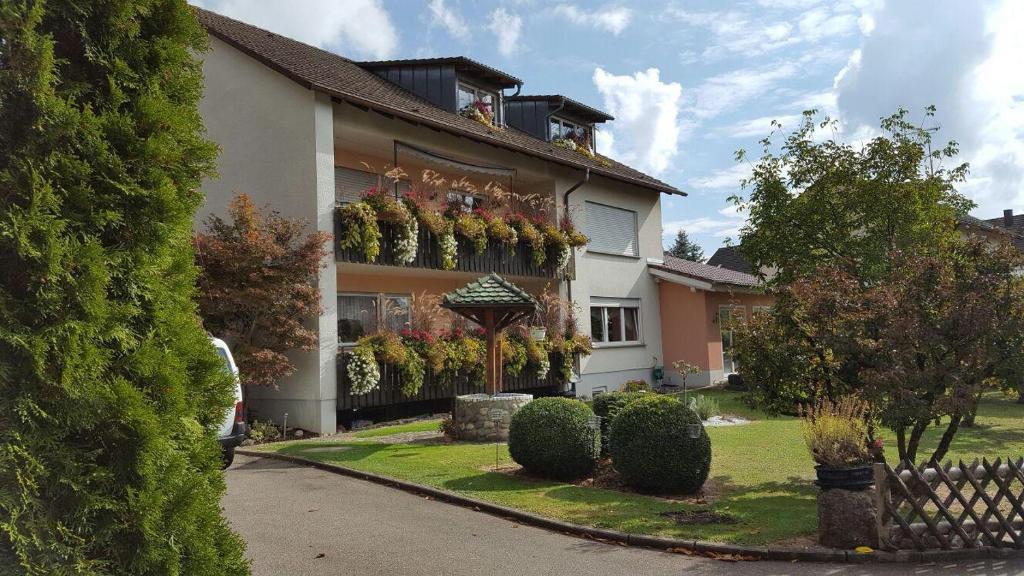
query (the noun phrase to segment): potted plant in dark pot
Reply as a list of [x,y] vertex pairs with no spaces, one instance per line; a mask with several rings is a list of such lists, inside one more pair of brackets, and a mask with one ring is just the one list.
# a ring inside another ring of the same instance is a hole
[[867,415],[869,407],[865,401],[853,396],[847,396],[834,401],[823,399],[814,404],[800,407],[803,437],[816,464],[817,484],[823,489],[836,489],[859,490],[873,484],[872,455],[868,437]]

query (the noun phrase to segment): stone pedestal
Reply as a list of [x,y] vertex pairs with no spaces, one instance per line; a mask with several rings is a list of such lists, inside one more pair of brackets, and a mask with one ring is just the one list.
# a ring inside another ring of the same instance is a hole
[[867,546],[879,549],[879,540],[876,505],[873,489],[860,490],[826,489],[819,492],[817,500],[818,518],[818,540],[820,545],[841,549],[851,549],[860,546]]
[[[455,397],[453,419],[458,439],[469,441],[507,441],[509,424],[512,416],[518,409],[534,399],[531,394],[500,393],[492,397],[486,394],[474,394]],[[501,420],[496,421],[491,418],[491,411],[496,409],[504,411]]]

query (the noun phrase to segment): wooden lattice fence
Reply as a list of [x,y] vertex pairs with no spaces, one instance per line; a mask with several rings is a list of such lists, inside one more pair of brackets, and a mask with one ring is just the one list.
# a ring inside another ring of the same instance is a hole
[[935,549],[977,548],[984,546],[1024,549],[1024,459],[997,460],[977,459],[969,465],[961,461],[955,467],[951,461],[941,466],[934,463],[918,466],[905,462],[893,469],[886,464],[875,464],[876,503],[878,510],[879,534],[883,547],[890,549]]

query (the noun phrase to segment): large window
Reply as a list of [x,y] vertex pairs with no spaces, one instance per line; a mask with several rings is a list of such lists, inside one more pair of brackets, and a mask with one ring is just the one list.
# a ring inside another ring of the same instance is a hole
[[397,331],[405,327],[409,321],[410,296],[406,295],[363,293],[344,293],[338,295],[338,340],[341,345],[351,345],[365,335],[372,334],[380,329]]
[[594,298],[590,309],[591,331],[592,340],[596,344],[637,344],[641,342],[640,311],[640,305],[638,300],[607,300]]
[[590,240],[587,251],[616,255],[638,257],[637,218],[636,212],[593,202],[585,202],[585,222],[586,234]]
[[457,107],[460,112],[473,105],[478,101],[488,105],[493,116],[494,123],[500,123],[500,115],[501,113],[496,93],[475,87],[469,84],[460,82],[458,85],[458,100]]
[[729,305],[724,305],[719,307],[718,319],[722,344],[723,366],[723,370],[726,375],[734,373],[738,371],[738,366],[734,358],[734,335],[733,326],[735,322],[741,322],[745,320],[745,310],[743,306]]
[[557,117],[552,116],[550,120],[549,130],[550,140],[563,139],[571,139],[578,145],[584,145],[592,151],[594,150],[594,144],[591,131],[588,127],[577,123],[567,121]]

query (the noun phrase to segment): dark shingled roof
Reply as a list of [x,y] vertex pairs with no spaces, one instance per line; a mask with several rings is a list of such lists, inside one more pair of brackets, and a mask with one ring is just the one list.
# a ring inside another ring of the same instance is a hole
[[517,307],[529,307],[536,308],[538,303],[530,294],[495,273],[492,273],[444,296],[443,307],[459,307],[457,308],[496,306]]
[[725,246],[718,249],[707,262],[708,265],[715,266],[746,274],[753,274],[753,269],[746,257],[742,254],[737,246]]
[[452,65],[458,71],[467,70],[482,78],[489,80],[502,87],[511,88],[522,84],[521,80],[500,70],[463,56],[455,56],[453,57],[440,57],[416,59],[405,59],[357,62],[362,68],[372,69],[408,66]]
[[758,278],[753,275],[707,264],[700,263],[674,257],[666,254],[662,264],[648,264],[651,268],[685,276],[714,284],[741,287],[756,287],[760,285]]
[[1004,218],[998,218],[983,220],[969,215],[960,217],[959,221],[960,225],[1004,234],[1013,245],[1019,250],[1024,251],[1024,215],[1017,215],[1013,217],[1013,226],[1009,228],[1005,227],[1005,223]]
[[329,94],[335,99],[395,116],[412,122],[578,169],[590,169],[592,173],[645,188],[672,194],[686,194],[673,186],[606,157],[589,158],[577,152],[561,148],[517,130],[492,127],[439,108],[395,84],[391,83],[347,58],[200,8],[195,8],[200,23],[212,35],[307,88]]
[[602,111],[562,95],[522,95],[518,96],[510,96],[505,98],[506,101],[544,101],[564,104],[564,109],[566,113],[573,114],[581,118],[595,122],[602,122],[614,120],[614,117]]

